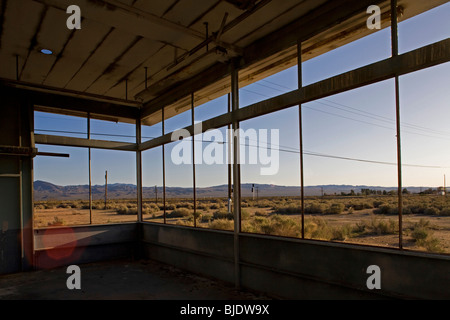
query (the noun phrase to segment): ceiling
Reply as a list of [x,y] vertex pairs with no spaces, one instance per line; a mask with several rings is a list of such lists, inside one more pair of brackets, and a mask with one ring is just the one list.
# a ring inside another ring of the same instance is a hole
[[[321,22],[316,24],[328,28],[327,38],[318,27],[315,34],[307,33],[303,29],[298,33],[309,36],[308,58],[367,34],[367,28],[355,29],[355,24],[359,26],[366,13],[358,8],[339,8],[346,4],[362,6],[367,2],[383,4],[385,11],[389,9],[389,2],[384,1],[276,0],[119,0],[0,0],[0,81],[18,87],[98,99],[108,99],[129,107],[146,108],[145,116],[149,124],[157,121],[158,108],[169,103],[177,87],[189,91],[192,79],[197,79],[197,87],[209,87],[199,97],[197,104],[229,91],[227,61],[239,57],[245,69],[241,75],[242,86],[295,64],[296,49],[292,45],[294,26],[299,26],[303,19],[308,26],[312,24],[308,17],[327,17],[327,24]],[[445,2],[441,0],[423,1],[401,0],[405,15],[411,16]],[[81,8],[81,29],[68,30],[66,22],[70,15],[66,11],[69,6],[75,4]],[[169,117],[184,110],[178,107],[167,113]],[[214,80],[215,86],[208,82],[199,85],[199,79]],[[41,49],[50,49],[54,54],[43,55]],[[351,16],[358,18],[342,20]]]

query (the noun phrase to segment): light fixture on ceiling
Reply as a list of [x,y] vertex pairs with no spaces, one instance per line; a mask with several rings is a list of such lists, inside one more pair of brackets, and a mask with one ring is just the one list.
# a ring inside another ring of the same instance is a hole
[[52,55],[53,53],[51,50],[47,49],[41,49],[40,52],[46,55]]

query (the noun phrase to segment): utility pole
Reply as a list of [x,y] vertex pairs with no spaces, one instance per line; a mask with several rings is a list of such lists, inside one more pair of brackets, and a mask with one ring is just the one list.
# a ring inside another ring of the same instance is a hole
[[108,179],[107,171],[105,171],[105,197],[104,208],[106,211],[107,207],[107,177]]
[[444,189],[443,187],[444,196],[446,196],[446,177],[444,173]]

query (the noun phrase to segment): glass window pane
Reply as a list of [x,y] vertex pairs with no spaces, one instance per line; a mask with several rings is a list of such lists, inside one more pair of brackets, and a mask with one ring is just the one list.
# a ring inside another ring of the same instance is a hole
[[234,226],[231,202],[231,189],[229,189],[228,178],[232,172],[228,156],[228,152],[230,145],[227,138],[227,126],[219,129],[209,130],[202,135],[195,135],[196,165],[195,164],[196,175],[196,185],[197,209],[199,217],[197,224],[198,227],[217,229],[233,230]]
[[[137,221],[137,198],[136,175],[136,154],[132,152],[109,150],[101,150],[91,149],[91,156],[92,195],[93,203],[93,224],[117,223],[122,222],[132,222]],[[105,194],[105,185],[107,182],[107,186]],[[106,208],[105,205],[105,197],[106,199]]]
[[402,166],[404,194],[403,205],[404,209],[403,222],[404,247],[408,249],[437,253],[450,253],[450,198],[446,189],[446,185],[450,179],[450,151],[449,147],[450,137],[450,131],[448,127],[450,94],[448,88],[450,81],[450,62],[400,77],[400,89],[402,153],[403,168]]
[[305,176],[305,237],[313,239],[354,243],[381,246],[398,247],[398,211],[397,196],[396,132],[394,80],[389,80],[349,91],[303,105],[304,172]]
[[87,118],[72,116],[51,113],[35,111],[34,115],[35,133],[38,134],[64,136],[68,137],[85,138],[87,137]]
[[170,143],[165,146],[165,168],[166,184],[165,188],[166,194],[166,222],[169,224],[175,224],[189,226],[194,226],[193,176],[192,153],[192,136],[183,140]]
[[287,109],[241,122],[240,126],[242,130],[241,136],[241,216],[242,230],[246,232],[291,237],[301,237],[300,182],[299,123],[299,115],[298,106]]
[[[372,33],[362,38],[310,59],[306,53],[302,56],[303,61],[302,68],[303,77],[302,81],[304,86],[332,77],[387,58],[391,57],[391,34],[390,27]],[[308,50],[305,44],[304,50]]]
[[63,226],[82,225],[90,223],[89,210],[89,192],[88,153],[88,149],[56,146],[37,145],[39,152],[45,152],[65,154],[69,154],[70,158],[37,156],[34,160],[34,227],[38,228],[52,226]]
[[147,150],[142,153],[142,170],[143,192],[143,221],[162,223],[164,222],[163,191],[163,176],[162,153],[163,146]]
[[136,128],[135,124],[99,120],[95,119],[90,120],[91,135],[91,139],[100,140],[119,141],[123,142],[136,143]]
[[448,18],[450,15],[450,3],[446,3],[409,19],[402,21],[398,24],[399,44],[399,54],[403,53],[446,39],[450,37],[450,19]]

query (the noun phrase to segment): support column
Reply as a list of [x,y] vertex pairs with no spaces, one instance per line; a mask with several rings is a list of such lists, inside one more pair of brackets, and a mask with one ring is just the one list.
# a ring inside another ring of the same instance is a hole
[[[142,153],[143,152],[139,151],[139,147],[138,147],[138,151],[136,153],[136,163],[137,185],[137,213],[138,217],[137,218],[138,222],[142,222],[143,220],[142,209],[143,196],[142,190]],[[138,118],[136,121],[136,142],[138,146],[140,145],[142,141],[141,140],[141,120]]]
[[235,64],[232,64],[231,79],[231,95],[232,115],[233,123],[232,121],[233,137],[233,195],[234,217],[234,253],[235,275],[235,285],[238,289],[240,286],[240,265],[239,242],[239,234],[241,231],[241,203],[240,166],[240,147],[239,124],[234,115],[239,108],[239,85],[238,70]]
[[[0,156],[0,201],[2,208],[0,215],[0,274],[16,273],[16,272],[32,270],[34,262],[33,227],[33,161],[30,155],[23,156],[4,154]],[[0,145],[15,147],[34,147],[32,134],[33,130],[33,107],[27,96],[21,96],[13,94],[6,89],[0,88],[0,108],[2,112],[0,119]]]

